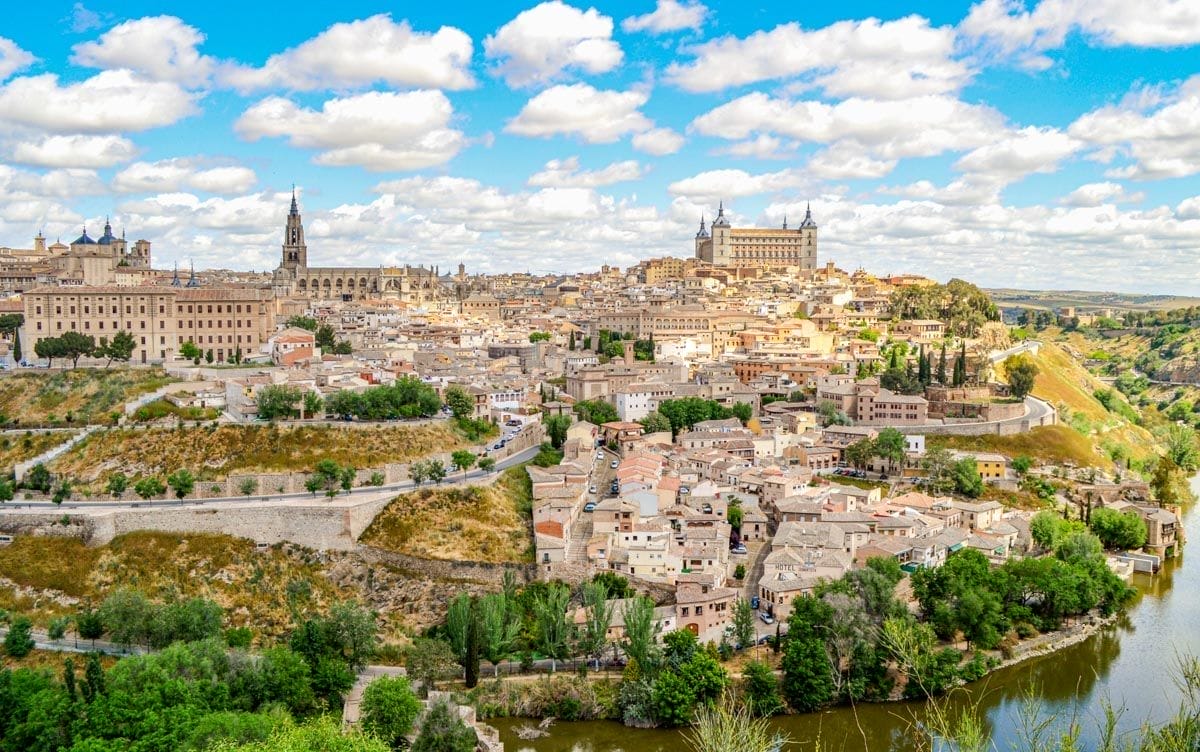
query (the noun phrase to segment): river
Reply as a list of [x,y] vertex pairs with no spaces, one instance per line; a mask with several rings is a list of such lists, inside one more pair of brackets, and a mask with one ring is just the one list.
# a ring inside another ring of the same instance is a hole
[[[1132,736],[1143,721],[1160,722],[1174,715],[1182,696],[1172,677],[1177,654],[1200,654],[1200,555],[1186,555],[1166,565],[1156,577],[1135,574],[1133,582],[1140,592],[1137,602],[1117,622],[1076,645],[995,672],[970,686],[960,701],[974,703],[984,717],[997,750],[1018,749],[1022,697],[1033,686],[1045,712],[1077,720],[1086,743],[1096,739],[1105,700],[1122,710],[1120,728]],[[924,703],[883,703],[841,707],[817,714],[782,716],[771,721],[794,741],[786,750],[809,750],[819,738],[823,751],[866,752],[915,750],[909,731],[925,710]],[[512,729],[527,722],[519,719],[497,719],[490,722],[500,730],[507,752],[671,752],[688,749],[679,730],[632,730],[612,721],[554,723],[548,737],[526,742],[517,738]],[[1196,531],[1200,506],[1194,506],[1185,515],[1184,530]],[[1200,496],[1200,477],[1192,478],[1192,489]]]

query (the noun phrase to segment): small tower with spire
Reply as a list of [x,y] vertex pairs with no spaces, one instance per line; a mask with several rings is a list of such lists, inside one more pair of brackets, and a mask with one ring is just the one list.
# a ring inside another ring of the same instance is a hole
[[297,201],[294,183],[293,185],[291,203],[285,224],[284,239],[282,248],[281,267],[294,271],[298,269],[303,269],[307,267],[307,249],[305,244],[302,220]]
[[712,239],[711,244],[711,260],[713,264],[720,266],[727,266],[731,264],[733,258],[732,235],[732,229],[729,220],[724,214],[723,200],[719,205],[718,213],[711,226]]
[[190,273],[189,278],[185,286],[188,288],[195,288],[200,286],[200,283],[198,279],[195,274],[194,267],[194,262],[190,262]]

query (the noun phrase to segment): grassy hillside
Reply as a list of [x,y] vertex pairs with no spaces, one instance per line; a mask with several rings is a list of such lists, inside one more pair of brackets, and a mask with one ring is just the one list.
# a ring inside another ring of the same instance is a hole
[[532,562],[530,519],[530,490],[528,477],[522,466],[508,469],[494,485],[459,488],[427,488],[400,496],[379,514],[360,538],[361,543],[424,558],[497,562]]
[[[1095,397],[1097,391],[1110,388],[1083,366],[1081,359],[1087,355],[1074,356],[1064,345],[1044,341],[1038,355],[1031,358],[1040,367],[1033,394],[1056,407],[1060,423],[1073,429],[1104,456],[1124,456],[1140,461],[1157,456],[1158,450],[1155,437],[1120,411],[1111,411]],[[1062,440],[1075,444],[1075,448],[1067,451],[1068,456],[1075,454],[1077,463],[1082,457],[1077,441],[1063,434]],[[1035,445],[1029,453],[1033,456],[1058,451],[1051,446],[1040,449]],[[997,378],[1004,379],[1003,363],[997,366]]]
[[135,397],[155,390],[175,380],[156,368],[117,368],[113,369],[79,369],[57,372],[39,371],[6,372],[0,376],[0,412],[20,424],[107,422],[108,415]]
[[29,460],[70,439],[74,433],[66,431],[57,431],[50,433],[35,433],[31,432],[14,434],[10,433],[0,437],[0,470],[9,471],[15,464]]
[[258,635],[282,635],[290,625],[292,609],[323,608],[333,599],[349,597],[330,584],[311,555],[304,551],[288,552],[279,547],[263,552],[256,552],[252,541],[222,535],[139,532],[119,536],[106,546],[90,548],[73,538],[19,537],[9,546],[0,549],[0,608],[27,613],[43,624],[53,615],[75,613],[81,604],[101,602],[108,594],[122,587],[136,587],[154,598],[205,596],[224,606],[228,624],[235,626],[251,626]]
[[238,471],[306,471],[324,457],[363,469],[389,462],[405,462],[437,452],[457,449],[468,443],[447,421],[423,425],[401,425],[369,428],[257,425],[188,426],[180,428],[110,429],[95,433],[50,464],[51,470],[93,487],[118,469],[130,476],[170,473],[179,468],[189,468],[203,480],[219,479]]
[[1109,464],[1106,457],[1097,451],[1095,443],[1067,425],[1036,427],[1028,433],[1009,435],[953,436],[932,435],[926,438],[928,446],[970,451],[993,452],[1002,454],[1010,458],[1025,455],[1049,463],[1058,464],[1069,462],[1077,466],[1101,467]]

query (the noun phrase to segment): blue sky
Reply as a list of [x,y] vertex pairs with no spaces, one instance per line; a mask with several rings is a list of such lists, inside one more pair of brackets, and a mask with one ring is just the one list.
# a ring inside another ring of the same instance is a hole
[[152,240],[157,262],[265,270],[276,265],[282,220],[293,181],[301,194],[312,264],[457,264],[476,271],[576,271],[666,254],[689,255],[696,224],[722,200],[737,224],[776,224],[811,207],[821,227],[820,256],[847,268],[963,277],[991,286],[1066,287],[1200,295],[1200,6],[1193,0],[982,0],[976,3],[852,3],[851,7],[644,0],[591,4],[547,3],[244,3],[40,3],[11,8],[0,36],[0,244],[24,248],[37,230],[68,240],[109,215],[132,236]]

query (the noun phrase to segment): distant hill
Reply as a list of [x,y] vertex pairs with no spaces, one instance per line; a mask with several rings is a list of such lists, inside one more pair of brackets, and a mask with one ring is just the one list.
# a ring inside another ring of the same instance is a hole
[[1157,295],[1075,290],[1027,290],[1004,288],[985,289],[985,291],[1001,309],[1023,308],[1054,309],[1070,306],[1087,310],[1098,308],[1116,308],[1124,310],[1152,311],[1192,307],[1200,304],[1200,297],[1192,297],[1169,295]]

